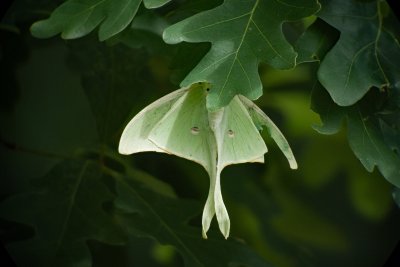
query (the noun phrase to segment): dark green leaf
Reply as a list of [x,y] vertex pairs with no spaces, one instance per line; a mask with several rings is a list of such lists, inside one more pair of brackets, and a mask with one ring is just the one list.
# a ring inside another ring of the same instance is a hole
[[[376,165],[385,178],[393,184],[398,186],[400,182],[399,154],[394,151],[398,149],[399,132],[399,125],[398,117],[400,110],[396,103],[397,85],[400,77],[397,64],[400,51],[397,41],[384,29],[379,35],[372,47],[376,53],[375,60],[381,69],[373,74],[382,73],[393,83],[383,91],[373,90],[356,104],[347,108],[341,107],[334,103],[318,82],[315,86],[312,99],[312,109],[320,115],[324,126],[313,126],[318,132],[326,134],[333,134],[339,131],[344,120],[347,122],[349,143],[354,153],[370,173]],[[297,42],[299,53],[299,58],[304,61],[309,61],[314,55],[318,55],[318,60],[323,59],[319,72],[326,71],[326,76],[333,82],[338,82],[342,76],[338,76],[335,70],[344,71],[341,64],[351,50],[350,46],[358,44],[353,37],[358,33],[365,37],[371,31],[365,31],[365,23],[371,27],[375,27],[371,20],[379,18],[372,16],[367,19],[362,19],[361,13],[370,12],[376,15],[382,10],[378,10],[375,1],[365,3],[358,2],[358,10],[354,11],[360,17],[350,17],[345,15],[357,3],[349,1],[344,4],[344,8],[337,6],[332,2],[325,4],[319,16],[342,31],[339,42],[326,55],[327,49],[334,40],[325,41],[332,37],[332,31],[325,25],[312,24]],[[348,82],[358,79],[364,81],[374,76],[364,74],[372,71],[365,62],[354,61],[350,66],[364,68],[364,73],[360,72],[356,75],[349,72]],[[349,95],[363,87],[359,85],[349,88],[342,97],[349,99]],[[325,84],[334,101],[336,100],[329,85]],[[345,23],[357,28],[344,28]],[[325,64],[331,60],[332,66],[328,68]],[[389,49],[380,49],[379,43]],[[338,47],[344,43],[347,48],[341,47],[342,51]],[[361,97],[370,89],[368,88],[360,97]]]
[[258,65],[261,61],[266,62],[276,68],[291,68],[295,66],[297,54],[285,38],[281,29],[283,21],[297,20],[313,14],[318,11],[320,5],[315,1],[296,1],[295,5],[279,1],[266,1],[254,0],[250,1],[230,0],[211,10],[199,13],[167,28],[164,32],[164,39],[167,43],[192,42],[212,42],[211,50],[188,75],[180,85],[186,86],[198,81],[209,81],[212,85],[211,91],[208,96],[207,103],[208,108],[212,110],[227,105],[235,94],[241,94],[251,99],[257,99],[262,93],[262,87],[258,73]]
[[188,200],[171,198],[160,195],[146,189],[131,178],[117,175],[117,187],[118,197],[116,203],[121,212],[120,219],[130,233],[134,235],[154,238],[162,244],[168,244],[173,246],[179,251],[183,258],[186,266],[250,266],[254,267],[261,266],[272,266],[263,260],[255,253],[244,244],[231,238],[227,240],[216,237],[211,237],[206,240],[202,239],[200,227],[189,226],[188,222],[195,214],[200,212],[201,208],[197,203]]
[[324,56],[329,49],[333,46],[337,39],[339,34],[335,29],[321,19],[317,19],[299,38],[296,43],[296,51],[298,52],[297,63],[298,64],[305,62],[321,61]]
[[372,171],[376,165],[384,177],[390,182],[400,188],[400,159],[398,154],[397,154],[386,145],[378,122],[372,118],[363,114],[361,109],[359,107],[355,108],[348,113],[348,136],[350,145],[355,154],[368,171],[372,172]]
[[[312,100],[313,102],[313,109],[320,114],[323,126],[317,128],[319,132],[330,134],[337,132],[340,128],[341,121],[346,118],[348,129],[348,141],[354,153],[368,171],[372,172],[375,166],[376,166],[385,178],[395,186],[400,187],[400,158],[385,141],[382,130],[379,126],[379,119],[378,115],[374,113],[374,108],[369,99],[365,98],[361,102],[349,107],[341,107],[332,102],[330,98],[322,87],[318,86],[315,89]],[[375,102],[378,97],[374,95],[373,99]]]
[[102,182],[102,173],[98,164],[88,161],[77,161],[67,160],[56,166],[49,174],[35,182],[31,191],[27,193],[14,196],[2,203],[0,209],[3,217],[9,220],[31,225],[35,230],[35,236],[30,239],[9,244],[8,249],[20,266],[91,266],[91,256],[86,243],[89,239],[114,244],[119,244],[123,242],[122,232],[116,225],[112,218],[103,208],[103,203],[112,201],[113,196]]
[[150,9],[151,8],[156,8],[160,7],[164,5],[170,1],[172,0],[143,0],[144,5],[145,7]]
[[[60,33],[63,39],[72,39],[81,37],[86,35],[100,25],[99,30],[99,37],[100,41],[106,40],[125,29],[132,21],[141,3],[141,0],[120,0],[116,1],[110,0],[68,0],[57,8],[48,19],[36,22],[32,25],[31,30],[33,35],[39,38],[48,38]],[[144,0],[144,5],[148,8],[158,8],[171,0]]]
[[336,28],[341,32],[339,41],[327,54],[321,64],[318,74],[319,80],[328,91],[335,102],[342,106],[348,106],[354,104],[364,96],[371,87],[386,88],[393,88],[400,80],[400,48],[399,43],[395,36],[384,27],[384,15],[382,10],[385,3],[382,1],[361,1],[351,0],[333,1],[321,0],[322,9],[318,16],[325,21]]
[[329,95],[319,83],[316,83],[313,89],[312,96],[311,109],[319,114],[323,125],[313,125],[314,129],[323,134],[334,134],[338,132],[341,128],[343,120],[345,115],[346,109],[338,107],[332,100]]
[[387,117],[380,120],[379,120],[383,135],[386,143],[392,150],[396,150],[399,155],[400,153],[400,137],[399,139],[400,133],[400,110],[399,110],[395,113],[391,114],[392,119],[388,121]]
[[146,48],[150,53],[155,54],[164,54],[170,47],[165,44],[161,38],[162,32],[167,25],[167,23],[161,16],[157,16],[153,13],[148,12],[136,17],[130,26],[120,33],[109,39],[108,44],[114,45],[118,43],[122,43],[127,46],[134,49],[142,48]]

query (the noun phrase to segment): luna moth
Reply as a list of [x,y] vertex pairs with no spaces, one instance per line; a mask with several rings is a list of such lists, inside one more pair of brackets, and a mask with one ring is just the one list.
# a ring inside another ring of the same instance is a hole
[[222,171],[227,165],[250,162],[264,163],[264,154],[268,151],[265,143],[259,131],[264,126],[288,159],[291,168],[296,170],[297,164],[291,149],[282,133],[263,111],[250,100],[240,95],[235,96],[227,106],[215,111],[208,111],[206,105],[206,98],[211,84],[204,82],[200,82],[187,87],[179,89],[157,100],[138,113],[127,125],[122,134],[119,145],[119,153],[127,155],[140,152],[151,151],[172,154],[196,162],[204,167],[210,177],[210,185],[208,195],[202,215],[202,236],[206,239],[208,230],[215,214],[220,230],[226,239],[230,231],[230,219],[221,194],[220,179]]

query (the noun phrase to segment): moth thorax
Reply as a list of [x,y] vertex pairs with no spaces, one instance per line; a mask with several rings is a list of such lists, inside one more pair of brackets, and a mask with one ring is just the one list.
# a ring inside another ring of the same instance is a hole
[[208,112],[208,116],[210,128],[215,132],[217,128],[221,123],[223,118],[224,112],[224,108],[222,108],[218,110],[213,112]]

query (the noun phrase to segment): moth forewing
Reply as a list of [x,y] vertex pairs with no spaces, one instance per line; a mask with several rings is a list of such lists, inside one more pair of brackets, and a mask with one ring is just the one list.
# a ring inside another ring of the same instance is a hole
[[192,88],[183,96],[176,103],[168,112],[153,128],[148,136],[149,140],[162,150],[174,155],[197,162],[201,165],[210,173],[210,163],[212,158],[214,158],[212,148],[215,144],[213,143],[212,132],[208,124],[208,113],[206,107],[205,89],[204,91],[200,85]]
[[121,136],[118,149],[119,153],[127,155],[135,153],[148,151],[163,152],[160,148],[154,145],[148,138],[149,135],[154,126],[160,121],[171,108],[175,102],[187,92],[189,88],[182,88],[171,93],[150,104],[131,119],[125,128]]

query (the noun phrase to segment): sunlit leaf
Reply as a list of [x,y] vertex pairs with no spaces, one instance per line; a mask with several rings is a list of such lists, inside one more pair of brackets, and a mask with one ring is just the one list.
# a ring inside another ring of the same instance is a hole
[[260,62],[265,62],[276,68],[286,69],[295,67],[297,54],[285,38],[281,29],[283,21],[297,20],[313,14],[318,11],[320,5],[315,1],[296,1],[295,5],[279,1],[266,1],[254,0],[250,1],[230,0],[215,8],[199,13],[167,28],[164,32],[164,41],[173,44],[181,42],[211,42],[212,46],[209,52],[187,76],[180,85],[184,87],[199,81],[209,81],[213,86],[207,100],[207,107],[212,110],[227,105],[236,94],[241,94],[253,100],[262,95],[262,87],[258,73],[258,66]]

